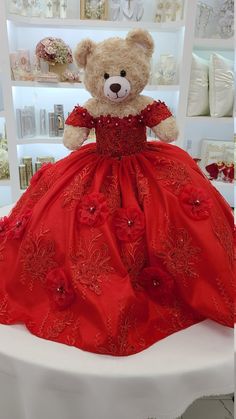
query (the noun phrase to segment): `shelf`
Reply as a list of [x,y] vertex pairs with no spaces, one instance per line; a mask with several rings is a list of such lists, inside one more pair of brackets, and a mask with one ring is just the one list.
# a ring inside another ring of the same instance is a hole
[[45,83],[47,82],[30,81],[12,80],[12,86],[15,87],[22,87],[41,88],[61,88],[80,89],[84,89],[84,87],[83,83],[76,83],[62,82],[58,83],[50,82]]
[[194,43],[194,48],[196,48],[206,50],[233,50],[234,48],[234,38],[225,39],[219,38],[221,39],[215,39],[199,38],[195,38]]
[[211,181],[213,185],[220,193],[225,199],[229,204],[232,208],[234,205],[234,194],[235,192],[234,183],[229,183],[218,181]]
[[[12,86],[15,87],[19,87],[40,88],[58,88],[79,89],[85,89],[83,83],[70,83],[66,82],[54,83],[49,83],[33,81],[18,81],[13,80],[12,82]],[[151,91],[178,91],[179,89],[179,85],[148,85],[142,90]]]
[[48,137],[40,136],[35,136],[37,137],[25,138],[19,138],[17,139],[17,143],[18,145],[33,144],[44,144],[42,143],[49,144],[63,144],[63,137],[52,137],[46,136]]
[[10,187],[11,186],[11,182],[10,179],[0,179],[0,187],[3,186],[5,187],[8,186]]
[[67,28],[85,29],[100,30],[111,30],[115,31],[124,30],[129,30],[133,28],[144,28],[150,31],[163,32],[176,32],[184,27],[184,21],[168,22],[161,23],[140,21],[139,22],[133,21],[111,21],[70,19],[65,19],[35,18],[8,14],[7,19],[13,23],[17,26],[22,27],[46,27]]
[[218,124],[233,124],[233,117],[218,117],[220,118],[208,116],[197,116],[195,117],[185,117],[186,121],[187,122],[191,122],[197,123],[202,122]]
[[149,91],[179,91],[179,85],[148,85],[142,90]]

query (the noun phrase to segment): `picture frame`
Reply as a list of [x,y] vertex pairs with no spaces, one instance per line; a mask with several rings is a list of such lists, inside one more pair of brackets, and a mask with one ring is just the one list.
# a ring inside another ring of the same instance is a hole
[[80,0],[80,19],[85,20],[89,19],[94,20],[107,20],[108,18],[108,0]]
[[213,163],[222,162],[229,163],[234,162],[234,141],[226,141],[210,139],[202,139],[201,148],[201,152],[200,159],[201,157],[200,166],[203,172],[207,175],[209,175],[205,167]]

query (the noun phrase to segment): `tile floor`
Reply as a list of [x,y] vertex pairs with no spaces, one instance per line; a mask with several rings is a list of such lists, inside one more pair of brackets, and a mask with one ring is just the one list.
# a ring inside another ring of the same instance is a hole
[[179,419],[234,419],[234,405],[231,394],[230,396],[214,397],[200,399],[194,402],[187,410]]

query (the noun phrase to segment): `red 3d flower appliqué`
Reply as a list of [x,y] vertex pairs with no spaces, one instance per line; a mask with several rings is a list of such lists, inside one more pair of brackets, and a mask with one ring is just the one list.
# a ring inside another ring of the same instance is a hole
[[0,218],[0,238],[6,236],[7,233],[9,228],[9,221],[8,217],[5,216],[5,217]]
[[104,224],[109,214],[109,212],[106,200],[105,195],[101,193],[90,193],[92,194],[85,195],[81,202],[79,206],[78,213],[78,218],[80,223],[95,227]]
[[170,297],[172,293],[174,286],[174,282],[170,274],[169,274],[160,266],[151,266],[143,269],[139,274],[137,278],[137,285],[148,292],[151,295],[155,297]]
[[13,239],[17,239],[21,238],[29,221],[31,215],[31,211],[29,209],[27,212],[27,210],[22,214],[10,224],[9,237],[9,238]]
[[179,196],[180,203],[185,213],[190,217],[195,220],[200,220],[207,219],[210,215],[212,204],[212,202],[207,193],[203,189],[195,187],[191,185],[186,185],[183,190]]
[[66,309],[71,306],[75,299],[75,294],[74,290],[65,273],[61,268],[56,268],[50,271],[49,271],[46,277],[46,285],[53,304],[58,310],[62,310]]
[[115,214],[114,221],[114,225],[117,237],[122,241],[126,242],[130,242],[134,241],[144,234],[145,226],[145,219],[144,215],[140,209],[133,207],[129,207],[127,208],[122,208],[117,210]]
[[45,171],[51,167],[52,165],[52,163],[44,163],[41,167],[33,176],[30,181],[30,185],[33,186],[35,186]]

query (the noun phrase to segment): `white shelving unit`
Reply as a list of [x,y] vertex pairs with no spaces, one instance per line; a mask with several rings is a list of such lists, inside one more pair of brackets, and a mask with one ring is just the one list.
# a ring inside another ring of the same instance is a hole
[[[16,81],[12,80],[12,86],[15,87],[28,87],[41,88],[45,87],[52,88],[60,88],[79,89],[85,89],[83,83],[71,83],[67,82],[55,83],[48,83],[33,81]],[[168,91],[170,92],[179,91],[179,85],[150,85],[150,84],[145,87],[146,92],[147,91]]]
[[[212,50],[217,50],[229,52],[233,50],[232,40],[194,39],[194,31],[197,0],[185,1],[184,19],[180,21],[161,24],[149,21],[154,12],[155,0],[147,0],[149,8],[148,14],[142,22],[124,21],[94,21],[74,19],[58,19],[32,18],[8,14],[5,0],[1,0],[0,5],[0,67],[3,73],[3,85],[4,113],[0,113],[0,117],[5,115],[8,139],[11,180],[5,186],[0,181],[0,206],[2,191],[10,190],[12,202],[16,201],[22,192],[19,185],[18,166],[20,158],[25,155],[30,155],[34,158],[38,155],[54,155],[56,159],[68,155],[69,151],[63,147],[61,137],[50,137],[18,138],[17,134],[15,116],[15,109],[28,105],[34,105],[36,109],[45,108],[48,112],[53,111],[54,103],[63,103],[66,115],[77,103],[83,104],[90,96],[81,83],[47,83],[23,81],[12,81],[9,60],[9,53],[17,49],[30,49],[32,56],[37,42],[45,36],[53,36],[62,38],[73,49],[81,39],[89,37],[98,42],[111,36],[119,36],[124,37],[131,28],[140,27],[150,30],[155,42],[154,65],[160,54],[169,53],[175,56],[178,66],[177,84],[160,86],[154,85],[145,86],[144,93],[156,99],[164,100],[173,110],[176,115],[180,133],[177,145],[186,149],[189,145],[194,143],[193,154],[197,150],[201,138],[210,137],[222,139],[225,134],[230,141],[231,127],[233,132],[233,118],[187,117],[187,104],[191,65],[192,50],[203,51],[204,54]],[[76,0],[74,6],[78,8]]]
[[[192,0],[187,3],[185,13],[186,24],[185,29],[187,35],[184,42],[184,48],[183,61],[182,65],[184,69],[184,75],[183,73],[184,82],[180,82],[179,118],[179,122],[181,137],[179,144],[182,148],[186,149],[193,157],[200,157],[201,140],[206,138],[216,140],[233,141],[234,131],[234,117],[225,117],[217,118],[208,116],[188,117],[187,115],[188,95],[190,82],[191,66],[191,60],[193,52],[203,58],[208,59],[211,53],[215,52],[234,60],[234,55],[235,47],[233,38],[229,39],[221,39],[195,38],[195,22],[197,13],[197,4],[198,0]],[[234,184],[229,184],[225,182],[221,182],[217,181],[212,183],[224,197],[233,208],[234,204],[234,197],[235,191]],[[213,8],[215,0],[206,0]]]

